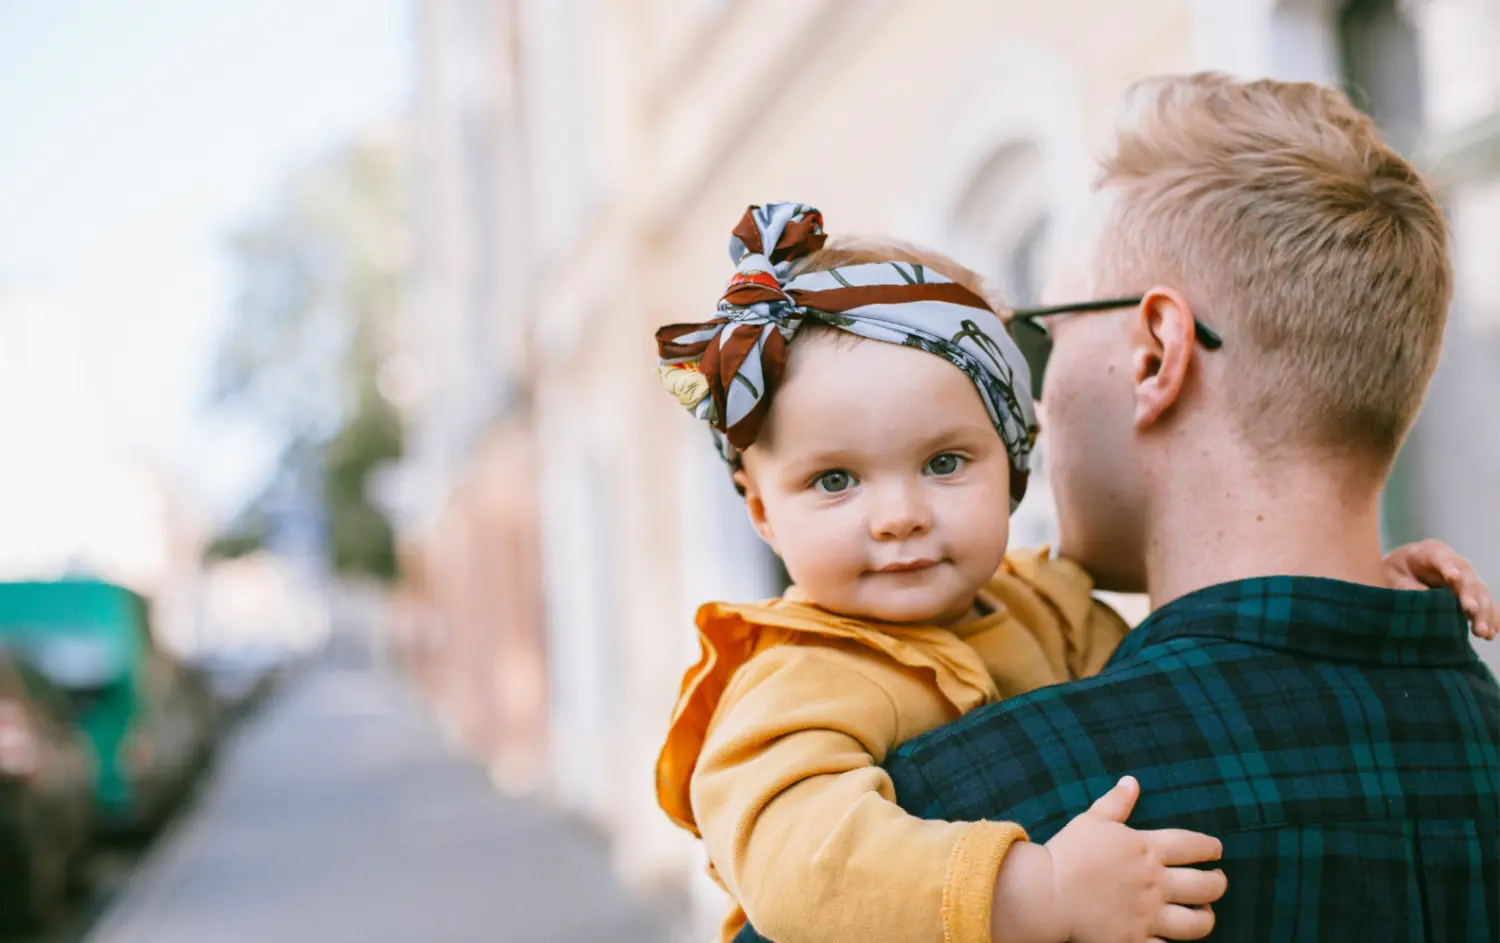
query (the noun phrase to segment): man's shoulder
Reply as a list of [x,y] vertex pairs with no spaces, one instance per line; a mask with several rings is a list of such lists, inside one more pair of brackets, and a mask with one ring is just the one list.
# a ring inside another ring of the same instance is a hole
[[1048,686],[984,706],[900,747],[903,754],[929,753],[947,744],[984,736],[1000,728],[1017,731],[1024,740],[1052,737],[1049,730],[1072,714],[1096,712],[1107,705],[1115,709],[1135,704],[1155,709],[1163,707],[1159,694],[1181,683],[1178,676],[1212,663],[1229,664],[1259,658],[1263,653],[1254,647],[1219,639],[1186,638],[1168,640],[1119,657],[1093,676]]
[[[903,806],[915,814],[961,820],[992,818],[1001,809],[1030,828],[1087,805],[1108,790],[1123,772],[1141,773],[1136,765],[1143,738],[1186,739],[1182,728],[1193,724],[1191,702],[1210,693],[1202,689],[1212,666],[1231,666],[1260,656],[1256,649],[1228,642],[1183,640],[1152,646],[1149,658],[1138,655],[1119,660],[1092,677],[1047,687],[980,708],[899,747],[887,763]],[[1200,691],[1188,694],[1182,688],[1194,682]]]
[[[1400,658],[1363,662],[1199,632],[1158,636],[1092,678],[1042,689],[983,708],[901,746],[887,762],[900,804],[917,816],[958,820],[1010,818],[1043,841],[1126,774],[1137,776],[1143,791],[1131,823],[1145,828],[1173,824],[1219,833],[1335,820],[1375,812],[1417,819],[1492,815],[1500,792],[1500,690],[1477,662],[1454,659],[1416,667]],[[1472,778],[1432,778],[1433,768],[1475,769]]]

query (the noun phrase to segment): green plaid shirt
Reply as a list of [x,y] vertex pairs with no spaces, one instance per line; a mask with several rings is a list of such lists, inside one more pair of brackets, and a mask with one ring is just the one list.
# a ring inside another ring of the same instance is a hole
[[[952,820],[1011,819],[1025,826],[1034,840],[1046,841],[1127,773],[1137,776],[1144,792],[1129,823],[1140,828],[1184,827],[1221,837],[1229,889],[1216,908],[1215,940],[1500,941],[1500,688],[1472,649],[1465,620],[1449,592],[1401,592],[1314,578],[1273,577],[1212,586],[1166,605],[1129,634],[1102,673],[979,709],[898,749],[887,762],[901,805],[921,817]],[[738,941],[759,939],[748,927]]]

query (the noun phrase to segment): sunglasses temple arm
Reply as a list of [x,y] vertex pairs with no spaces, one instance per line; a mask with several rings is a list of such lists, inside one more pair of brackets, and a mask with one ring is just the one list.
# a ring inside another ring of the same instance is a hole
[[1104,311],[1137,305],[1144,299],[1139,297],[1129,298],[1109,299],[1047,307],[1012,309],[1010,320],[1030,321],[1036,318],[1065,313],[1080,313]]
[[[1034,324],[1036,319],[1054,314],[1108,310],[1124,306],[1120,301],[1091,303],[1087,305],[1070,305],[1048,308],[1014,309],[1006,323]],[[1195,319],[1194,324],[1195,338],[1206,350],[1217,350],[1223,346],[1223,339],[1214,331]]]
[[1203,324],[1195,319],[1194,323],[1196,340],[1207,350],[1216,350],[1222,347],[1223,343],[1222,339],[1219,335]]

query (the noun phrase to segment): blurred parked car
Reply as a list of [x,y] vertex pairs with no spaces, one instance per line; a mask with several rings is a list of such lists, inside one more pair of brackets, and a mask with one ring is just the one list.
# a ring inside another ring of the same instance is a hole
[[205,679],[224,715],[231,719],[237,719],[258,705],[280,681],[289,664],[288,654],[272,646],[241,646],[236,648],[207,652],[192,663]]
[[37,668],[68,695],[77,721],[92,741],[99,759],[96,792],[97,823],[106,833],[137,834],[150,831],[167,816],[211,754],[216,723],[214,703],[203,678],[157,647],[150,632],[147,601],[125,588],[95,580],[69,580],[53,582],[0,583],[0,640],[25,650]]
[[58,914],[68,890],[82,880],[92,824],[96,761],[89,739],[72,721],[72,709],[66,696],[43,676],[10,651],[0,647],[0,926],[28,930],[45,924]]

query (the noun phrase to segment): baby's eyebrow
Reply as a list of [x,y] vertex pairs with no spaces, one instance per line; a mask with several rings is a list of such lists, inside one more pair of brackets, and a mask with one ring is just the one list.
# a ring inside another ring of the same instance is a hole
[[950,427],[939,427],[914,444],[926,450],[935,451],[945,446],[950,446],[975,443],[977,441],[987,441],[992,438],[997,441],[1001,441],[998,431],[990,424],[965,423]]
[[[928,453],[936,452],[943,448],[961,447],[991,440],[1004,447],[998,432],[989,424],[964,423],[959,425],[940,428],[912,441],[911,448],[913,452]],[[790,459],[787,463],[788,467],[798,471],[840,467],[856,464],[869,457],[868,451],[857,446],[817,449]]]
[[812,451],[791,458],[787,461],[787,466],[798,471],[840,467],[858,463],[862,456],[858,450],[844,449],[833,449]]

